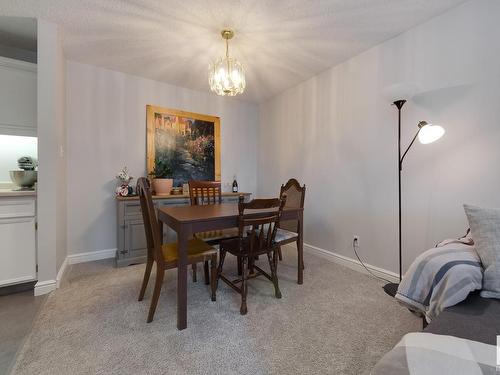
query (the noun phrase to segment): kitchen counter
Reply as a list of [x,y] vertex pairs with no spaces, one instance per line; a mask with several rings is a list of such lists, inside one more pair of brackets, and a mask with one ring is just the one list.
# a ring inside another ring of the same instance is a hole
[[[162,199],[186,199],[190,198],[189,194],[172,194],[168,195],[153,195],[152,198],[153,200]],[[223,197],[237,197],[240,195],[248,196],[252,193],[242,192],[235,193],[231,192],[222,192],[221,195]],[[128,196],[124,197],[120,196],[116,196],[116,200],[121,201],[130,201],[139,200],[139,196],[137,195],[133,195],[135,196]]]
[[3,197],[11,197],[30,196],[35,196],[36,198],[37,192],[35,191],[14,191],[10,189],[0,188],[0,198]]

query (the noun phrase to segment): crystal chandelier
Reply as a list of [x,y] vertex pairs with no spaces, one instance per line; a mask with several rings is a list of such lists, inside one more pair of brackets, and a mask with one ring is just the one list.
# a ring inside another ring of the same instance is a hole
[[234,32],[231,30],[223,30],[221,33],[222,38],[226,40],[226,52],[225,57],[220,58],[209,66],[209,81],[210,89],[218,95],[225,96],[234,96],[243,93],[246,85],[245,78],[245,73],[243,67],[239,61],[234,58],[229,57],[229,51],[228,40],[234,37]]

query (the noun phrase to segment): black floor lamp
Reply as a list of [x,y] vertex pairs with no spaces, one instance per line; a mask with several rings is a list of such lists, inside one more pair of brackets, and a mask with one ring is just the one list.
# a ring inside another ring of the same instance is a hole
[[[406,100],[396,100],[393,104],[397,107],[398,111],[398,227],[399,255],[399,282],[402,278],[402,249],[401,208],[401,177],[403,161],[405,157],[417,138],[419,138],[420,143],[427,144],[434,142],[444,135],[445,131],[441,126],[431,124],[425,121],[421,121],[417,124],[418,128],[417,132],[403,154],[401,154],[401,111],[403,106],[406,102]],[[387,283],[383,288],[387,294],[393,297],[395,296],[399,285],[399,283]]]

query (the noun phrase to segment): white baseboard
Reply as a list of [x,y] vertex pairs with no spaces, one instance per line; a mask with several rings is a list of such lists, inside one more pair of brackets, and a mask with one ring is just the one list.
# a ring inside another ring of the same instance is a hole
[[68,265],[99,260],[103,259],[114,258],[116,253],[116,249],[108,249],[104,250],[100,250],[91,252],[86,252],[68,255],[62,264],[56,276],[56,280],[52,280],[40,281],[36,283],[34,290],[34,295],[37,296],[49,293],[55,290],[60,287],[62,279],[64,278],[66,270]]
[[[354,270],[366,274],[370,274],[357,259],[350,258],[331,251],[326,250],[309,244],[304,243],[304,251],[309,253],[314,254],[325,259],[344,266]],[[365,265],[373,274],[377,276],[388,280],[392,282],[399,282],[399,277],[396,273],[365,263]],[[290,247],[296,248],[294,244],[289,244]]]
[[115,258],[117,249],[110,249],[100,250],[89,252],[85,252],[73,254],[67,256],[68,264],[74,264],[93,261],[111,258]]
[[49,293],[57,289],[57,281],[55,280],[47,280],[45,281],[40,281],[35,284],[34,293],[35,296],[38,296]]

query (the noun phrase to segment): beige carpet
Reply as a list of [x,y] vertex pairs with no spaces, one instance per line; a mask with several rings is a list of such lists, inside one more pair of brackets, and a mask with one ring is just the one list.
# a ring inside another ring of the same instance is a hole
[[[280,301],[274,298],[272,284],[265,279],[254,279],[249,284],[248,313],[245,317],[239,315],[239,296],[225,285],[220,285],[216,302],[210,302],[208,287],[202,282],[188,284],[188,329],[183,331],[176,330],[175,305],[176,270],[168,271],[154,322],[147,324],[146,319],[151,293],[152,283],[143,302],[138,302],[137,297],[144,267],[140,265],[116,269],[111,260],[70,266],[63,287],[48,297],[14,366],[13,374],[291,374],[367,374],[374,364],[406,333],[420,330],[420,321],[384,294],[381,282],[359,273],[311,255],[306,255],[305,283],[301,286],[296,284],[296,258],[292,251],[287,251],[279,269],[280,285],[283,297]],[[229,269],[234,269],[234,263],[228,263]]]

